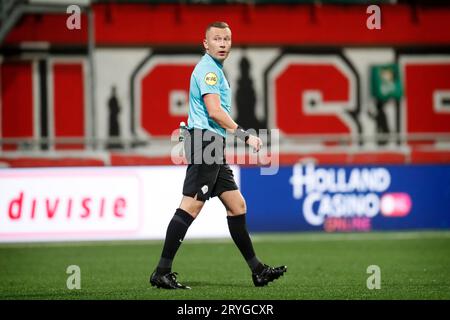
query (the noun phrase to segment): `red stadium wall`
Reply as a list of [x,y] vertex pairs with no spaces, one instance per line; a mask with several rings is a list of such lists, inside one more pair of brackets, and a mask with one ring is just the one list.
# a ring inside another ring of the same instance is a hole
[[[213,20],[226,21],[233,27],[233,41],[235,45],[263,45],[267,46],[280,45],[353,45],[357,46],[366,45],[372,46],[387,45],[448,45],[450,41],[447,22],[450,18],[450,7],[436,7],[426,8],[403,5],[380,5],[382,16],[382,30],[369,30],[366,26],[367,17],[366,6],[302,5],[196,5],[95,4],[94,8],[95,16],[95,36],[98,46],[117,45],[125,46],[148,45],[181,46],[192,45],[199,46],[199,35],[203,34],[205,26]],[[82,30],[68,30],[65,26],[67,15],[53,15],[29,15],[10,33],[6,40],[6,44],[15,44],[25,41],[46,41],[56,44],[84,44],[87,40],[87,16],[82,17]]]
[[[108,106],[113,86],[117,91],[117,98],[122,108],[119,116],[120,138],[149,140],[148,150],[135,149],[128,152],[108,152],[90,156],[91,145],[87,142],[73,144],[57,143],[49,148],[59,152],[57,157],[49,156],[38,146],[25,156],[12,144],[4,144],[0,162],[10,166],[74,165],[107,164],[115,165],[170,164],[170,149],[156,147],[153,141],[167,140],[180,121],[185,120],[189,75],[201,53],[201,40],[205,25],[214,20],[225,20],[232,26],[235,49],[225,66],[236,99],[234,117],[239,119],[240,105],[238,93],[243,75],[241,68],[243,59],[248,59],[255,98],[253,123],[279,129],[283,144],[280,150],[280,164],[291,164],[305,157],[313,157],[320,163],[446,163],[450,161],[450,148],[439,140],[439,134],[450,134],[450,35],[446,21],[450,21],[450,6],[425,8],[402,5],[381,5],[382,30],[369,30],[366,26],[366,6],[250,5],[103,5],[94,5],[96,49],[94,55],[94,66],[96,75],[95,92],[90,91],[89,77],[90,69],[87,56],[87,19],[83,14],[81,30],[68,30],[65,26],[67,14],[26,15],[10,33],[1,49],[1,117],[0,138],[108,138]],[[418,142],[391,142],[387,147],[371,140],[360,143],[360,136],[370,136],[377,132],[376,124],[369,114],[375,107],[369,88],[369,66],[384,63],[396,63],[400,66],[405,93],[399,104],[388,103],[386,114],[391,133],[401,134],[425,134],[429,137]],[[299,142],[312,135],[323,137],[351,137],[343,144],[337,139],[326,142],[318,142],[312,150],[298,148]],[[49,43],[45,56],[28,51],[20,45],[44,42]],[[91,110],[91,95],[96,104],[96,111]],[[342,145],[348,149],[332,149]]]
[[[16,63],[4,63],[0,65],[1,71],[1,95],[2,99],[1,103],[2,107],[1,122],[2,136],[8,138],[25,138],[32,137],[34,128],[33,116],[33,78],[32,80],[33,67],[31,63],[27,61],[23,61]],[[7,144],[3,146],[5,150],[14,150],[16,146]]]

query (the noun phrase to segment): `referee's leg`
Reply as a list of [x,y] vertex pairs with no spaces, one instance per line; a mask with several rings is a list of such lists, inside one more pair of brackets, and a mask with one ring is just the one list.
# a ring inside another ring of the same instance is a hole
[[183,197],[179,206],[179,208],[185,211],[189,214],[195,219],[198,215],[203,207],[204,203],[204,201],[197,200],[196,197],[183,196]]
[[228,225],[231,237],[238,248],[252,271],[253,272],[262,271],[263,265],[256,256],[246,225],[246,203],[240,191],[238,190],[224,191],[219,197],[226,209],[227,215]]
[[156,269],[150,279],[150,283],[159,287],[171,289],[185,289],[190,288],[177,282],[172,270],[172,264],[176,254],[185,236],[187,231],[191,224],[200,212],[204,204],[204,202],[188,196],[183,196],[182,200],[179,207],[176,211],[167,228],[163,249]]
[[157,267],[157,273],[164,274],[171,272],[173,260],[184,238],[187,231],[191,224],[200,212],[204,204],[204,202],[188,196],[183,196],[179,207],[176,211],[167,228],[165,240],[160,260]]
[[243,256],[252,272],[252,278],[254,285],[259,287],[267,285],[270,282],[277,279],[287,271],[287,266],[271,267],[262,263],[256,256],[246,225],[246,204],[244,198],[239,190],[231,190],[221,193],[219,197],[226,208],[228,224],[231,237]]

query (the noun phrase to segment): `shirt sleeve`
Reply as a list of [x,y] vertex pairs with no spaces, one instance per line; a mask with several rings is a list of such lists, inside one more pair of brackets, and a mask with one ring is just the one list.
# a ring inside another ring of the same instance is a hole
[[196,77],[197,82],[199,86],[201,95],[209,94],[211,93],[220,95],[220,81],[221,81],[219,73],[216,68],[211,67],[209,68],[202,68],[197,72]]

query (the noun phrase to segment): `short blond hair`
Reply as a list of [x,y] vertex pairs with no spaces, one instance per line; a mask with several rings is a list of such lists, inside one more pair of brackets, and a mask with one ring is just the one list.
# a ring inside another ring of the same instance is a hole
[[212,28],[219,28],[221,29],[230,28],[228,24],[225,22],[220,21],[216,21],[211,23],[206,27],[205,34]]

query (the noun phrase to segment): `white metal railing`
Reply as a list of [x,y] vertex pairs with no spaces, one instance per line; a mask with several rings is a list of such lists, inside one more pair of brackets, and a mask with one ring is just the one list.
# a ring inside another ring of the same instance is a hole
[[90,4],[91,0],[18,0],[0,0],[1,6],[0,10],[1,14],[0,35],[0,43],[1,45],[8,34],[24,14],[33,13],[50,13],[54,12],[59,13],[66,13],[67,6],[75,4],[83,8],[88,8]]

